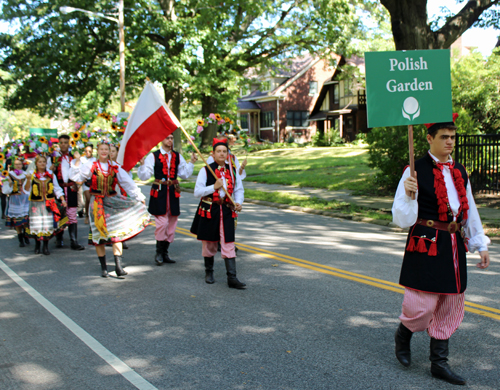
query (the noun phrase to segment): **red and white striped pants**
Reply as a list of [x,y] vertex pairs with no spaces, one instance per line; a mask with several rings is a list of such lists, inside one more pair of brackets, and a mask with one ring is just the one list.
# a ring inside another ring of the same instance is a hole
[[402,313],[399,318],[403,324],[412,332],[417,332],[427,330],[428,334],[433,338],[441,340],[449,339],[462,322],[464,315],[464,294],[456,294],[450,295],[421,292],[406,288],[402,308]]

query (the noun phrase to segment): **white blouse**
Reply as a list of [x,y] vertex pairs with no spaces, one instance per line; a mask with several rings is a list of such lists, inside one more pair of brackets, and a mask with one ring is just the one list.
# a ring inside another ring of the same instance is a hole
[[[145,160],[144,165],[140,165],[137,172],[139,179],[144,181],[150,179],[154,174],[154,165],[155,161],[153,153],[150,153]],[[180,159],[177,176],[183,179],[187,179],[193,174],[194,166],[190,161],[188,164],[181,154],[179,154]],[[168,156],[167,160],[168,168],[170,170],[170,164],[172,152],[171,151],[167,152],[162,148],[160,147],[161,154]]]
[[[397,189],[392,209],[393,222],[400,227],[405,228],[412,226],[416,223],[418,215],[418,190],[414,200],[407,196],[404,186],[404,182],[410,175],[409,166],[404,172]],[[479,214],[472,194],[470,182],[469,180],[466,192],[469,206],[468,215],[468,219],[464,221],[465,236],[469,239],[468,246],[471,253],[477,251],[486,251],[490,240],[484,233]],[[450,170],[448,166],[443,166],[443,174],[450,206],[455,221],[460,205],[459,197],[452,178]],[[439,160],[429,152],[429,154],[435,161],[439,162]],[[448,162],[454,162],[451,158]]]
[[[64,196],[64,192],[62,188],[61,188],[59,184],[56,176],[51,170],[47,169],[47,172],[52,175],[52,181],[53,183],[55,196],[59,199]],[[23,185],[23,192],[29,195],[30,193],[31,187],[30,190],[26,191]],[[39,180],[43,181],[47,180],[46,176],[42,176]],[[34,172],[28,172],[27,175],[34,175]],[[33,176],[32,179],[33,181]]]
[[[214,185],[206,186],[207,176],[207,168],[202,168],[199,172],[196,183],[194,191],[194,196],[199,198],[213,194],[215,192]],[[243,204],[244,200],[244,190],[242,182],[240,175],[236,171],[236,185],[235,183],[232,197],[235,202],[239,204]],[[221,188],[219,190],[219,194],[222,199],[225,195],[225,191]],[[225,187],[227,188],[226,178],[222,175],[222,179]]]
[[[127,192],[127,194],[139,201],[146,200],[140,189],[132,179],[127,172],[122,169],[119,164],[108,160],[108,163],[100,163],[101,169],[104,171],[108,171],[110,165],[118,167],[117,176],[118,182],[123,189]],[[78,167],[75,166],[75,160],[72,160],[69,176],[70,180],[77,182],[83,182],[91,178],[91,169],[94,161],[90,160],[85,164],[80,163]]]

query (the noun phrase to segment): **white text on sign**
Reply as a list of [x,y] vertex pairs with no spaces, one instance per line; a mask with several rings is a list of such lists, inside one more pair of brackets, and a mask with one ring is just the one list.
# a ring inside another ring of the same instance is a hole
[[396,69],[400,71],[426,70],[428,70],[427,66],[427,62],[423,60],[423,57],[420,57],[418,61],[415,61],[411,58],[406,57],[404,61],[399,61],[396,59],[389,59],[390,65],[390,71],[395,71]]
[[[392,79],[388,81],[386,85],[386,89],[390,92],[400,92],[417,91],[432,90],[432,82],[428,81],[418,81],[417,78],[414,78],[413,82],[398,83],[396,80]],[[403,61],[399,61],[393,58],[389,59],[390,67],[390,71],[410,71],[421,70],[423,71],[428,70],[427,62],[423,60],[423,57],[421,57],[416,61],[413,60],[413,58],[406,57]]]

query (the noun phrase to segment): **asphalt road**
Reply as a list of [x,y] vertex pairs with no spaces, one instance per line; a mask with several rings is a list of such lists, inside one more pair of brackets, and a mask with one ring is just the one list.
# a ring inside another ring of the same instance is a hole
[[[33,255],[34,244],[21,249],[13,232],[1,227],[0,235],[0,390],[47,389],[269,389],[311,390],[324,389],[450,389],[455,387],[430,377],[428,354],[429,337],[423,333],[416,334],[412,340],[413,362],[410,368],[403,368],[395,359],[393,338],[403,297],[397,283],[406,235],[391,232],[379,226],[246,204],[239,218],[236,241],[242,244],[237,259],[238,277],[249,286],[243,291],[227,288],[223,260],[216,258],[214,286],[205,284],[201,244],[187,234],[198,203],[191,194],[185,192],[181,199],[182,212],[175,241],[169,253],[178,263],[159,267],[154,265],[155,244],[152,225],[129,243],[130,249],[124,252],[124,263],[129,274],[125,279],[101,278],[98,260],[92,246],[81,252],[55,248],[51,240],[51,256]],[[466,296],[468,310],[463,323],[450,342],[450,365],[467,380],[469,389],[500,389],[500,252],[497,244],[491,247],[492,264],[486,272],[473,268],[479,256],[469,255],[469,285]],[[88,228],[80,219],[78,236],[85,237]],[[112,263],[112,252],[108,247],[108,262]]]

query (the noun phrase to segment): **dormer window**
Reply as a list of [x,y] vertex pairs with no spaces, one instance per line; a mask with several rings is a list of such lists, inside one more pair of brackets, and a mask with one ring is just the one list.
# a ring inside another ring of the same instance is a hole
[[270,91],[271,89],[271,81],[266,81],[261,84],[261,91],[263,92]]

